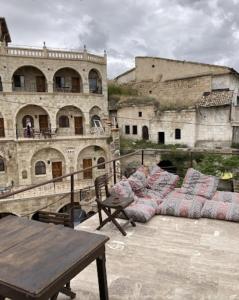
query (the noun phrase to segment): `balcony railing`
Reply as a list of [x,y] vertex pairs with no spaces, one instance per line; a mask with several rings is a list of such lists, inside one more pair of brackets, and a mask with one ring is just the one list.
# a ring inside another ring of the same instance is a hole
[[36,87],[38,86],[34,83],[29,84],[31,83],[24,85],[25,86],[18,87],[13,84],[12,88],[14,92],[45,92],[47,91],[47,87],[46,86],[38,87]]
[[88,61],[103,64],[106,64],[105,57],[91,54],[86,52],[80,52],[73,50],[58,50],[46,48],[40,48],[20,47],[6,47],[1,50],[4,55],[15,56],[40,58],[44,58],[68,60],[77,60]]

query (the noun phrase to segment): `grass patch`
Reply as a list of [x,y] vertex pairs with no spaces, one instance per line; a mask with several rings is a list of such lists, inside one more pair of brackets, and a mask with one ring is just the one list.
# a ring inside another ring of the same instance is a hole
[[131,96],[137,96],[138,94],[137,90],[127,86],[121,86],[114,83],[109,83],[108,86],[108,95],[110,96],[114,95]]

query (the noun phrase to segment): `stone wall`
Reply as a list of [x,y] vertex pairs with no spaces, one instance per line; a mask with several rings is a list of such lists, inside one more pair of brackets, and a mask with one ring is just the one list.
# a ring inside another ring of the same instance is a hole
[[[85,51],[83,53],[51,51],[46,49],[41,50],[31,49],[13,49],[1,47],[0,52],[0,76],[2,80],[3,90],[0,94],[0,101],[1,105],[0,116],[4,119],[5,137],[0,137],[0,156],[4,159],[6,167],[5,172],[0,172],[0,187],[8,185],[13,180],[15,185],[25,186],[52,178],[52,162],[62,161],[62,175],[75,171],[82,166],[82,159],[80,152],[87,148],[87,155],[95,165],[99,155],[107,160],[111,159],[111,154],[107,140],[111,133],[105,131],[100,135],[91,133],[91,116],[96,113],[102,118],[108,116],[107,82],[106,57],[100,57],[89,54]],[[40,134],[30,138],[24,137],[23,117],[29,114],[32,118],[35,132],[39,132],[39,115],[48,115],[48,127],[54,133],[51,137]],[[70,77],[74,77],[79,74],[81,81],[81,92],[73,93],[68,91],[60,92],[54,90],[54,74],[65,76],[66,85],[70,87]],[[102,93],[89,93],[89,74],[92,69],[97,71],[102,82]],[[47,89],[43,92],[30,91],[27,87],[35,84],[35,77],[42,74],[45,76]],[[25,75],[25,88],[13,90],[13,74]],[[37,161],[43,161],[46,165],[46,174],[35,176],[35,165]],[[76,134],[74,120],[76,116],[81,116],[83,120],[83,133]],[[59,128],[59,117],[62,113],[69,118],[70,128]],[[94,176],[102,173],[102,170],[97,170],[92,172]],[[95,152],[96,147],[100,148],[102,152]]]
[[135,80],[140,81],[149,80],[158,81],[162,80],[163,81],[176,78],[188,77],[193,75],[196,76],[204,74],[213,73],[223,73],[228,72],[229,68],[216,66],[207,64],[195,63],[190,62],[186,61],[182,61],[167,59],[151,57],[136,57],[135,59],[136,73]]
[[196,146],[205,147],[209,147],[213,148],[218,147],[230,147],[232,142],[232,127],[230,118],[231,112],[230,106],[223,106],[221,107],[217,107],[199,108],[197,111],[197,115],[196,138]]

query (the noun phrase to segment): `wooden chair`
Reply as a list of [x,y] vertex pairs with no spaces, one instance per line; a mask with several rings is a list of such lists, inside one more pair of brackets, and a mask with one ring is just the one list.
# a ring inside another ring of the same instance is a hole
[[[98,208],[99,220],[100,225],[96,229],[99,230],[107,223],[112,222],[125,237],[126,233],[123,227],[124,227],[130,223],[135,227],[136,225],[133,219],[129,218],[125,210],[124,209],[130,205],[134,200],[133,198],[124,198],[120,197],[115,194],[110,195],[108,187],[108,178],[107,174],[99,176],[95,180],[95,186],[96,200]],[[120,215],[119,214],[123,215],[127,221],[122,227],[115,218]],[[102,215],[102,209],[108,217],[103,220]],[[103,191],[104,191],[106,199],[102,201],[103,195]],[[114,211],[112,212],[112,208]]]
[[[62,225],[66,227],[72,227],[72,223],[70,215],[65,213],[58,213],[43,211],[38,211],[34,216],[34,220],[35,220],[46,223],[52,223],[56,225]],[[76,295],[71,289],[70,282],[68,282],[65,286],[61,288],[60,292],[73,299],[77,296]],[[58,293],[53,297],[52,296],[51,300],[56,300],[57,298]]]

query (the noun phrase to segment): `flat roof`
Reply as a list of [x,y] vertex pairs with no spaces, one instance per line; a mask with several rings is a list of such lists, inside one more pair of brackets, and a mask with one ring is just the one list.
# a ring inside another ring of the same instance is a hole
[[[123,236],[113,224],[107,224],[99,231],[94,231],[98,224],[98,214],[79,225],[76,229],[108,235],[110,239],[106,246],[106,262],[109,292],[109,299],[114,300],[129,299],[146,300],[144,299],[159,300],[176,299],[180,300],[217,299],[233,299],[239,295],[238,277],[239,273],[239,248],[238,223],[207,219],[203,218],[198,220],[165,216],[155,216],[146,224],[137,223],[136,227],[126,226],[127,236]],[[76,299],[99,299],[96,267],[94,262],[71,281],[72,290],[77,293]],[[66,299],[61,294],[58,299]]]

